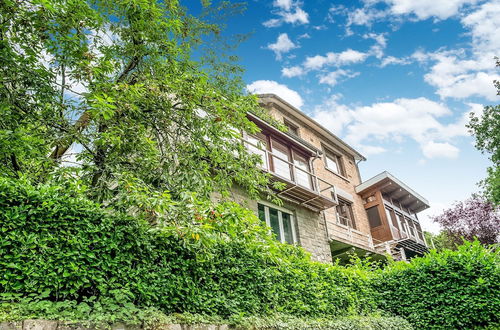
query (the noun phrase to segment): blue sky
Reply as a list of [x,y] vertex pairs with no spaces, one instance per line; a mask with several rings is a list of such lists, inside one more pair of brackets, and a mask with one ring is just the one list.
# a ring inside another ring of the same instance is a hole
[[500,54],[500,1],[460,0],[381,0],[343,1],[249,0],[246,13],[228,21],[227,34],[252,32],[252,36],[236,50],[246,71],[244,79],[250,92],[261,93],[276,93],[314,118],[345,140],[367,157],[367,161],[359,164],[364,181],[386,169],[431,201],[431,208],[420,215],[425,229],[435,231],[438,227],[429,220],[428,215],[436,214],[455,201],[464,199],[480,189],[475,184],[485,176],[488,159],[473,148],[474,141],[465,128],[469,111],[480,112],[484,104],[497,104],[499,100],[492,83],[498,76],[493,57]]

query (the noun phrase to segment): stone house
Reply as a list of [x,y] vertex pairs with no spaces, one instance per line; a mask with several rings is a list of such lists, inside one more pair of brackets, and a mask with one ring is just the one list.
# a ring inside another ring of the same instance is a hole
[[277,193],[283,201],[282,206],[259,200],[251,200],[240,189],[234,189],[232,198],[253,210],[271,229],[280,241],[299,245],[311,253],[314,260],[329,263],[338,258],[346,262],[351,252],[361,256],[370,255],[375,259],[384,258],[388,252],[397,259],[406,259],[427,252],[427,247],[418,218],[417,213],[429,207],[428,201],[389,173],[384,172],[362,183],[358,166],[358,162],[366,160],[362,155],[318,123],[276,95],[259,95],[259,101],[271,116],[288,127],[288,132],[282,132],[250,113],[248,117],[260,127],[261,133],[243,136],[248,150],[262,158],[262,170],[269,172],[273,180],[283,183],[285,188]]

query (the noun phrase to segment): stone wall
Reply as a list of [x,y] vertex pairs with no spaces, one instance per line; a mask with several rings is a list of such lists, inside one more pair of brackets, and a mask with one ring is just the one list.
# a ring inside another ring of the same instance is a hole
[[[312,254],[314,260],[326,263],[331,263],[332,259],[325,222],[322,213],[314,212],[302,206],[290,202],[284,201],[282,206],[275,206],[275,208],[283,208],[293,214],[295,229],[299,245]],[[258,201],[250,199],[244,190],[238,187],[233,187],[230,198],[241,205],[252,210],[257,214],[258,206]],[[221,194],[214,194],[211,200],[221,200]],[[273,207],[272,203],[265,201],[263,203]]]
[[[108,327],[100,325],[86,325],[78,323],[71,323],[63,321],[41,320],[23,320],[25,321],[13,322],[0,322],[0,330],[95,330],[99,329],[122,330],[136,330],[143,329],[166,330],[221,330],[236,329],[235,327],[225,325],[203,324],[194,325],[178,324],[156,324],[152,326],[145,327],[141,325],[131,325],[120,323],[113,324]],[[239,327],[238,329],[243,329],[245,328]]]

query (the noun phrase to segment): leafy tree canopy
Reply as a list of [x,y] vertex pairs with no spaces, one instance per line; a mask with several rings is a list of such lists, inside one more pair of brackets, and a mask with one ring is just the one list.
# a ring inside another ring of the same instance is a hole
[[[245,117],[247,112],[260,112],[256,97],[243,95],[243,85],[239,75],[241,71],[227,49],[232,44],[221,38],[221,25],[212,23],[215,19],[242,9],[239,3],[201,1],[204,12],[197,17],[192,16],[175,0],[5,0],[0,3],[0,172],[11,177],[25,176],[39,182],[71,177],[95,200],[111,203],[135,201],[138,207],[155,204],[143,196],[160,197],[166,193],[175,200],[191,195],[207,197],[214,191],[225,191],[236,182],[254,195],[267,189],[267,177],[255,167],[259,158],[249,155],[242,144],[237,142],[242,131],[254,132],[258,128]],[[78,166],[65,166],[71,162],[77,162]],[[207,45],[213,48],[209,51],[202,49]]]
[[[476,148],[484,153],[488,153],[493,164],[492,166],[488,168],[488,177],[482,182],[485,189],[486,196],[494,203],[499,206],[500,202],[500,105],[496,105],[494,106],[485,106],[482,115],[471,114],[471,119],[468,127],[473,135],[476,137]],[[497,95],[500,95],[500,81],[494,81],[494,84],[497,90]],[[496,58],[496,63],[497,67],[500,67],[500,59]]]
[[498,209],[489,201],[478,195],[474,195],[469,199],[463,202],[459,202],[449,209],[445,210],[442,214],[433,218],[433,220],[440,224],[443,228],[445,232],[441,238],[442,248],[450,248],[451,242],[459,244],[465,239],[472,242],[476,237],[482,244],[488,245],[500,242],[500,214]]

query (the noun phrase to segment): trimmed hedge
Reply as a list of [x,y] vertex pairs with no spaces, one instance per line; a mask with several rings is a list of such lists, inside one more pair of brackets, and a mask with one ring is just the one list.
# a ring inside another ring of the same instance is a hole
[[[266,315],[276,313],[285,313],[300,316],[338,316],[372,312],[374,306],[365,272],[312,262],[303,249],[276,242],[261,225],[257,217],[250,212],[230,203],[196,216],[202,228],[217,228],[210,231],[221,234],[204,245],[200,236],[207,229],[196,232],[178,234],[175,228],[153,229],[147,222],[122,214],[117,214],[83,198],[77,192],[59,187],[42,185],[34,187],[28,184],[12,180],[0,179],[0,230],[2,237],[0,246],[0,298],[14,300],[30,296],[53,301],[70,300],[79,301],[113,299],[118,307],[128,302],[140,307],[154,306],[166,313],[186,312],[226,316],[238,314],[247,315]],[[237,232],[229,240],[227,232]]]
[[500,272],[499,251],[495,248],[486,249],[476,241],[472,243],[466,242],[455,251],[445,250],[441,252],[432,251],[422,258],[415,258],[409,263],[395,263],[381,271],[374,279],[374,287],[378,294],[377,300],[380,308],[405,318],[417,328],[428,329],[434,328],[443,329],[465,329],[500,326]]
[[456,251],[434,252],[408,263],[397,262],[375,272],[362,263],[349,268],[313,262],[301,248],[279,243],[270,235],[255,215],[233,203],[199,206],[193,214],[193,223],[174,226],[153,227],[144,220],[107,209],[86,199],[75,189],[43,185],[33,186],[25,182],[0,178],[0,300],[8,303],[1,305],[6,308],[24,299],[77,305],[88,311],[122,311],[132,310],[132,314],[151,309],[167,314],[190,313],[226,319],[236,316],[243,317],[258,315],[264,319],[277,314],[306,319],[325,318],[329,322],[334,318],[371,314],[378,310],[403,317],[417,328],[472,328],[498,325],[500,312],[500,268],[498,252],[482,247],[478,242],[465,244]]

